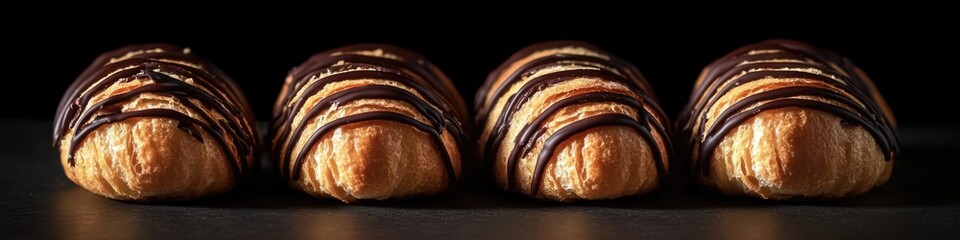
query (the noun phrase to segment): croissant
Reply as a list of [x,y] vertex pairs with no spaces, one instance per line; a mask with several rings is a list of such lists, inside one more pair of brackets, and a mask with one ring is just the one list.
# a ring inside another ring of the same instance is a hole
[[163,44],[129,46],[105,53],[95,60],[72,84],[60,102],[54,125],[54,147],[59,149],[62,166],[69,179],[92,192],[113,199],[139,201],[186,200],[216,195],[227,191],[251,172],[254,166],[257,141],[252,112],[244,96],[235,83],[215,66],[191,53],[189,49]]
[[668,118],[658,106],[647,82],[634,66],[590,44],[573,41],[559,41],[535,44],[519,51],[490,74],[476,97],[477,122],[481,129],[479,143],[482,148],[482,154],[492,169],[495,180],[502,188],[539,198],[563,201],[586,199],[607,199],[650,192],[664,181],[669,168],[670,146]]
[[830,199],[861,194],[886,182],[892,171],[894,159],[899,150],[892,113],[870,79],[850,61],[834,52],[792,40],[770,40],[741,48],[715,61],[705,68],[698,79],[689,103],[678,119],[679,136],[684,136],[693,176],[704,186],[731,195],[746,195],[769,199]]
[[440,193],[457,182],[460,176],[465,134],[460,119],[468,119],[465,104],[450,80],[435,66],[418,54],[398,47],[379,44],[362,44],[339,48],[317,54],[290,72],[275,106],[271,130],[272,152],[283,179],[295,188],[319,197],[332,197],[348,203],[363,199],[386,199],[430,195]]

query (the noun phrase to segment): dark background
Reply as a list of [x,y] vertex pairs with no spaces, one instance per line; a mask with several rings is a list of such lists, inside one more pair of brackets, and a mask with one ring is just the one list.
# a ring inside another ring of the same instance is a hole
[[[533,10],[487,2],[443,2],[411,12],[416,6],[385,6],[369,2],[345,2],[353,7],[330,6],[332,2],[317,2],[323,6],[269,6],[263,2],[236,3],[204,9],[196,3],[153,2],[149,6],[113,5],[114,10],[90,10],[96,6],[41,2],[43,8],[24,9],[19,1],[0,8],[0,78],[2,82],[0,98],[0,162],[0,235],[6,238],[127,239],[293,238],[536,239],[592,238],[787,239],[957,239],[960,222],[960,195],[956,190],[960,135],[960,121],[951,117],[956,107],[958,48],[956,8],[918,4],[873,2],[868,6],[843,7],[809,1],[785,2],[789,7],[722,8],[689,3],[675,9],[616,5],[594,1],[537,5]],[[539,41],[577,39],[591,42],[637,65],[649,79],[668,114],[675,116],[688,97],[692,84],[703,66],[737,47],[770,38],[792,38],[835,50],[852,59],[874,79],[899,119],[902,151],[890,182],[862,196],[828,202],[785,202],[726,197],[685,186],[680,175],[655,194],[609,201],[562,204],[538,201],[482,185],[490,182],[466,181],[464,191],[419,200],[374,202],[346,205],[330,199],[318,199],[281,187],[269,180],[271,171],[261,171],[259,181],[224,196],[195,202],[149,205],[106,200],[72,184],[63,174],[55,151],[50,148],[51,123],[58,102],[68,85],[100,53],[133,43],[168,42],[192,48],[195,53],[209,59],[239,81],[261,120],[266,120],[287,71],[314,53],[352,43],[379,42],[394,44],[421,52],[453,78],[468,103],[488,72],[520,48]]]
[[288,70],[317,52],[353,43],[378,42],[393,44],[421,52],[450,76],[469,103],[487,74],[515,51],[529,44],[547,40],[573,39],[591,42],[637,65],[650,81],[668,115],[675,116],[686,101],[693,83],[703,66],[739,46],[772,38],[791,38],[838,51],[851,59],[872,77],[892,107],[901,125],[956,125],[957,120],[930,113],[957,103],[952,96],[955,90],[948,88],[958,79],[951,71],[957,55],[957,37],[948,37],[958,27],[949,20],[949,14],[919,12],[877,11],[757,11],[757,15],[730,14],[724,13],[713,15],[657,13],[667,17],[643,16],[653,10],[630,13],[591,11],[535,15],[518,12],[475,14],[452,12],[420,15],[401,11],[337,16],[322,13],[263,13],[253,8],[214,16],[205,10],[176,10],[174,14],[164,14],[160,11],[141,11],[98,13],[72,12],[67,15],[34,15],[32,19],[6,20],[10,48],[6,50],[5,82],[9,84],[0,98],[9,111],[0,111],[1,118],[51,119],[67,86],[100,53],[133,43],[166,42],[189,47],[197,54],[210,59],[240,83],[261,120],[266,120]]

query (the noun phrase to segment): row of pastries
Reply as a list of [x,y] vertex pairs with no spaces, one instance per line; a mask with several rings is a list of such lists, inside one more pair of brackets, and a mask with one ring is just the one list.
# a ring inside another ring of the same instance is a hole
[[318,197],[335,198],[348,203],[366,199],[398,199],[438,194],[456,187],[467,171],[485,171],[489,180],[505,190],[537,198],[561,201],[608,199],[648,193],[666,184],[670,173],[680,173],[702,186],[729,195],[745,195],[768,199],[832,199],[861,194],[888,181],[898,149],[894,117],[871,80],[848,59],[832,51],[791,40],[768,40],[739,48],[706,66],[696,81],[687,105],[673,121],[660,107],[654,90],[635,65],[591,44],[575,41],[557,41],[534,44],[518,51],[489,74],[469,107],[450,79],[438,67],[416,52],[384,44],[357,44],[317,53],[288,73],[264,134],[260,132],[252,109],[237,84],[219,68],[185,48],[165,44],[131,45],[102,54],[72,83],[61,101],[54,123],[54,147],[58,149],[66,177],[91,192],[113,199],[146,202],[191,200],[221,194],[248,180],[259,167],[259,155],[265,154],[281,180],[293,188]]

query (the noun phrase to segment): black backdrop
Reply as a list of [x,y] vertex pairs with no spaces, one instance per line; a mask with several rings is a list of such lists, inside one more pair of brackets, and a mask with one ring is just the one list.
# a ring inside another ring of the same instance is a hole
[[394,44],[421,52],[450,76],[469,103],[487,73],[520,48],[539,41],[574,39],[593,43],[637,65],[652,84],[668,114],[675,116],[686,101],[693,83],[701,68],[714,59],[742,45],[771,38],[792,38],[837,51],[850,58],[872,77],[892,107],[902,126],[957,124],[957,120],[927,113],[955,107],[954,90],[943,86],[951,84],[958,79],[953,72],[958,40],[950,36],[957,28],[948,15],[917,13],[911,18],[887,12],[862,11],[851,16],[832,11],[767,14],[732,19],[715,16],[696,18],[694,14],[638,17],[630,14],[598,12],[563,15],[524,16],[516,13],[464,14],[450,11],[440,15],[368,14],[333,16],[322,13],[263,13],[254,8],[213,17],[202,11],[178,11],[175,16],[145,11],[33,15],[25,19],[4,19],[8,45],[4,81],[9,83],[0,98],[9,111],[0,111],[1,118],[52,119],[57,103],[71,81],[100,53],[131,43],[167,42],[192,48],[195,53],[213,61],[239,82],[256,110],[259,119],[266,120],[288,70],[316,52],[352,43],[375,42]]

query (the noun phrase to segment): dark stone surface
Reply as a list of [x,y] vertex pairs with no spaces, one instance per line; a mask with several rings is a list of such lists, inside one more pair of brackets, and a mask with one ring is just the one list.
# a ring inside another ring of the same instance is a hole
[[687,187],[678,179],[656,194],[608,201],[561,204],[534,200],[500,191],[476,179],[466,181],[460,191],[437,197],[400,201],[366,202],[350,205],[327,199],[317,199],[288,189],[274,182],[272,177],[261,173],[252,184],[220,197],[187,203],[148,205],[109,200],[92,194],[74,185],[63,175],[56,152],[50,146],[51,122],[17,120],[0,120],[0,159],[5,164],[0,171],[0,237],[7,239],[31,238],[114,239],[186,238],[197,239],[329,238],[333,239],[382,238],[498,239],[502,238],[591,239],[605,238],[838,239],[877,239],[960,238],[960,194],[957,190],[960,149],[960,127],[907,127],[902,130],[903,151],[889,183],[865,195],[833,202],[779,202],[727,197]]

